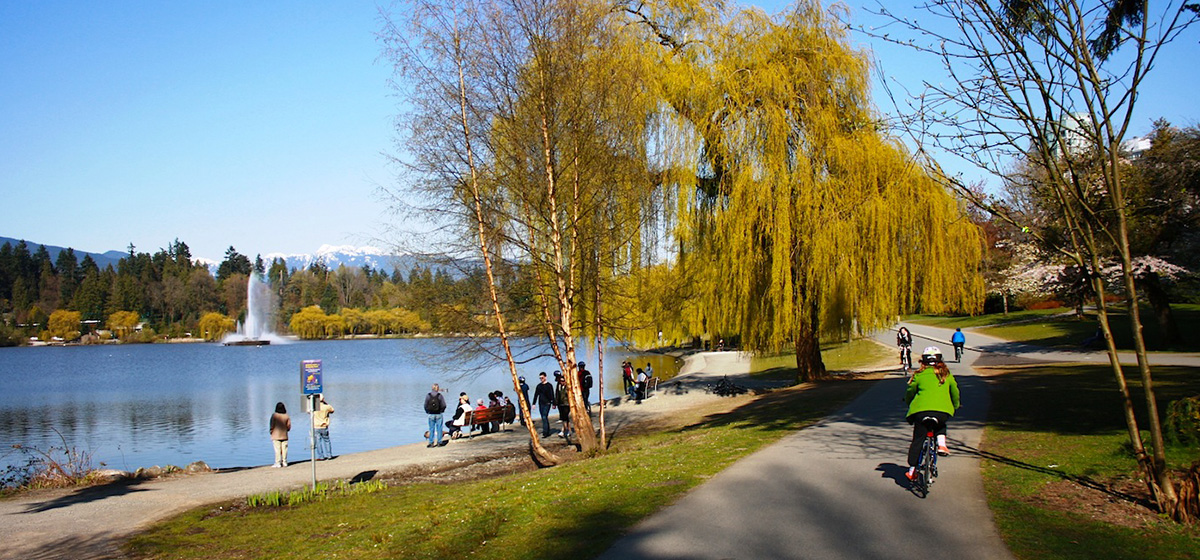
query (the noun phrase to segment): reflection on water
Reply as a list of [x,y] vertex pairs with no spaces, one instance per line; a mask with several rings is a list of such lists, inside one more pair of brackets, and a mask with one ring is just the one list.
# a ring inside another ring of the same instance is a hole
[[[225,347],[215,344],[171,344],[0,349],[0,381],[6,392],[0,406],[0,469],[23,460],[12,448],[14,443],[44,449],[65,444],[92,453],[93,464],[128,470],[143,466],[189,463],[201,459],[216,468],[270,463],[272,454],[267,423],[276,402],[284,402],[293,419],[291,459],[308,457],[307,415],[302,412],[298,363],[305,359],[322,359],[327,398],[335,408],[330,432],[336,455],[422,441],[426,422],[421,402],[431,383],[438,382],[453,395],[466,390],[474,401],[497,389],[512,397],[513,393],[506,366],[491,366],[478,370],[446,362],[432,367],[417,357],[445,355],[443,340],[416,339],[307,342],[259,347]],[[619,362],[628,358],[641,368],[649,360],[657,376],[665,378],[676,373],[674,358],[658,355],[628,355],[611,348],[605,355],[606,394],[611,397],[621,392]],[[539,358],[519,368],[533,383],[537,372],[557,367],[549,358]],[[593,360],[584,359],[595,373]]]

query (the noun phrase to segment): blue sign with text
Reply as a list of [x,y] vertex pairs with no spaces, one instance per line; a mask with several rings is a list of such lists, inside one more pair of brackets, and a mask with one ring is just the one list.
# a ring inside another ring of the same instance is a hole
[[305,360],[301,362],[301,382],[303,395],[313,395],[323,393],[322,364],[321,360]]

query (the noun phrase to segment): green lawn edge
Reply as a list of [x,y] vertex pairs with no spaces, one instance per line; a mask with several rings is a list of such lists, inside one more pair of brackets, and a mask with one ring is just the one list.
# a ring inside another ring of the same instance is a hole
[[[1010,313],[969,316],[948,316],[914,315],[903,317],[905,321],[933,327],[974,329],[980,333],[998,338],[1051,348],[1078,349],[1083,342],[1095,334],[1098,324],[1095,313],[1088,311],[1081,319],[1070,309],[1060,308],[1043,310],[1019,311]],[[1200,338],[1185,335],[1200,330],[1200,304],[1173,304],[1172,309],[1179,331],[1185,334],[1179,344],[1169,346],[1164,342],[1159,324],[1148,306],[1142,306],[1141,313],[1144,337],[1148,350],[1158,352],[1200,352]],[[1134,346],[1128,313],[1119,308],[1113,308],[1110,314],[1110,323],[1117,347],[1123,350],[1132,350]]]
[[[1122,488],[1141,488],[1135,460],[1131,455],[1110,369],[1105,366],[1081,365],[1055,365],[1005,369],[990,378],[992,402],[983,442],[984,459],[981,465],[985,490],[1000,535],[1018,559],[1192,559],[1200,557],[1200,528],[1176,525],[1143,506],[1129,506],[1132,527],[1096,519],[1082,500],[1071,507],[1077,512],[1046,505],[1049,494],[1061,492],[1066,480],[1070,490],[1097,496],[1096,490],[1085,490],[1087,484],[1112,491],[1098,498],[1124,501]],[[1171,400],[1200,393],[1200,368],[1155,367],[1156,393],[1162,410]],[[1200,457],[1200,449],[1168,447],[1168,459],[1174,468],[1182,468]],[[1136,402],[1143,402],[1136,376],[1130,378]]]

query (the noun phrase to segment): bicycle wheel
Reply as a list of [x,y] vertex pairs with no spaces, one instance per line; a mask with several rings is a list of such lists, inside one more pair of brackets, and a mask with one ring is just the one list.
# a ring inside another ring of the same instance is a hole
[[927,495],[931,487],[936,476],[936,441],[932,438],[926,438],[923,447],[921,464],[918,469],[921,472],[919,477],[922,481],[923,493]]

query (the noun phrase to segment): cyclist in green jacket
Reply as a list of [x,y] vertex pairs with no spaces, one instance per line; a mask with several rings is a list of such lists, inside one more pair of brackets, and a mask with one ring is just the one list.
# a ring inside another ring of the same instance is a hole
[[913,436],[908,455],[909,470],[906,475],[910,481],[915,477],[915,468],[919,461],[923,441],[926,435],[926,429],[921,420],[927,416],[938,420],[938,428],[935,432],[937,440],[938,454],[944,456],[950,454],[946,442],[946,430],[948,421],[960,405],[958,388],[955,379],[943,361],[941,350],[936,347],[927,347],[923,352],[921,358],[922,369],[912,376],[906,389],[905,400],[908,404],[907,421],[914,426]]

